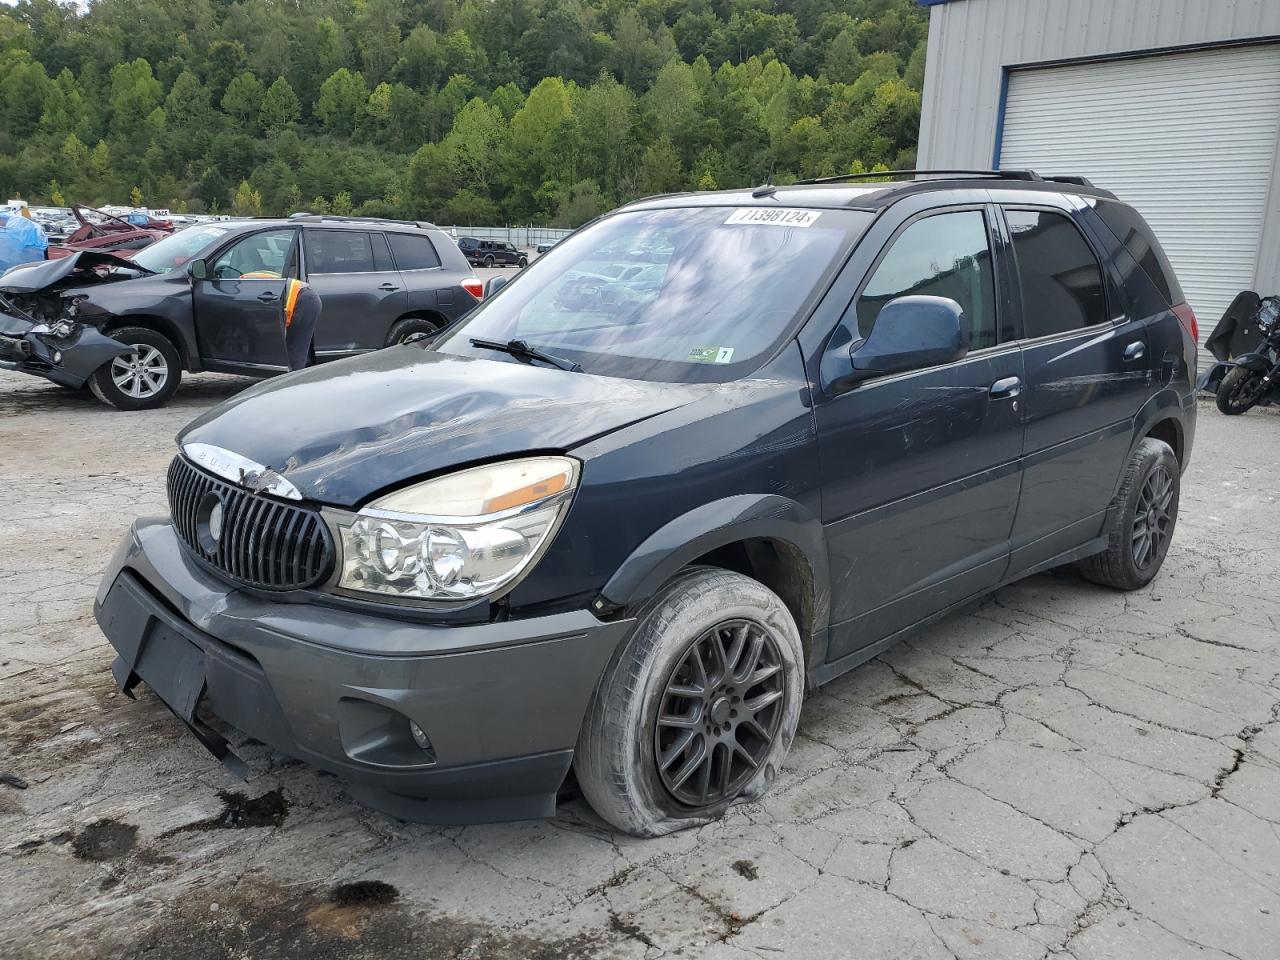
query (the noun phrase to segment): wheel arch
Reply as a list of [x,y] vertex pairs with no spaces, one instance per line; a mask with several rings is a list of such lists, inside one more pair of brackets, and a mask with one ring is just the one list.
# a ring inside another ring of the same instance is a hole
[[114,331],[130,327],[139,327],[151,330],[165,337],[173,344],[179,355],[180,361],[184,369],[195,372],[200,369],[198,364],[193,364],[194,355],[189,344],[173,322],[163,317],[145,314],[139,315],[127,314],[115,316],[101,328],[103,333],[110,336]]
[[820,522],[800,503],[778,495],[740,495],[704,504],[664,524],[631,553],[607,582],[596,601],[596,609],[617,611],[638,605],[649,598],[682,569],[701,564],[729,569],[757,580],[780,596],[795,618],[805,645],[806,669],[825,659],[825,639],[829,616],[829,581],[826,545]]

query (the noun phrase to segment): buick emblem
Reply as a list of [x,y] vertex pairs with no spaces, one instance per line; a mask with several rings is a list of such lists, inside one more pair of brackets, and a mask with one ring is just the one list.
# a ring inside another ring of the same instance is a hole
[[212,556],[217,552],[223,532],[225,507],[221,498],[216,492],[208,492],[196,507],[195,520],[197,539],[201,551],[208,556]]
[[220,541],[222,533],[223,519],[223,514],[224,510],[222,501],[219,499],[211,507],[208,518],[208,532],[211,539],[216,543]]

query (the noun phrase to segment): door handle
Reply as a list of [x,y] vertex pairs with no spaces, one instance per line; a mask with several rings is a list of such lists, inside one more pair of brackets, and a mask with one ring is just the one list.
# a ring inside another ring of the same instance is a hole
[[1126,346],[1122,357],[1127,361],[1136,360],[1142,358],[1145,354],[1145,344],[1141,341],[1134,341]]
[[990,386],[989,394],[992,399],[1007,399],[1019,396],[1022,391],[1023,384],[1020,378],[1016,376],[1009,376],[996,381]]
[[378,289],[389,292],[397,291],[399,287],[388,282],[385,282],[379,285]]
[[274,294],[269,292],[265,292],[257,296],[257,298],[260,302],[267,303],[276,302],[279,298]]

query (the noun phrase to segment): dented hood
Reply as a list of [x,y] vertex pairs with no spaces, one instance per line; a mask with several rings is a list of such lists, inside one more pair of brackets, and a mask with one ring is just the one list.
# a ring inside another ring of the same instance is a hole
[[[137,264],[111,254],[88,251],[80,251],[70,256],[58,259],[41,261],[15,266],[0,276],[0,291],[19,294],[43,292],[62,287],[72,287],[87,281],[85,275],[94,271],[96,267],[125,268],[131,271],[131,276],[119,279],[131,279],[133,274],[147,274],[152,273]],[[100,279],[95,274],[92,281],[96,282]]]
[[421,477],[482,460],[570,449],[582,442],[693,401],[706,388],[611,379],[532,365],[446,355],[409,344],[315,367],[254,386],[194,421],[178,438],[179,443],[206,443],[228,450],[281,474],[308,498],[335,505],[358,506],[377,493]]

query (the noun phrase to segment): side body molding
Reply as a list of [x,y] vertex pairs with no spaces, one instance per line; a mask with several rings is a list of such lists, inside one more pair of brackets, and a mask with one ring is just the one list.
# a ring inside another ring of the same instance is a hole
[[795,552],[807,565],[811,636],[805,637],[811,667],[825,660],[830,595],[827,549],[821,523],[812,513],[794,500],[773,494],[742,494],[704,504],[666,523],[647,538],[627,558],[603,587],[600,595],[608,604],[625,607],[650,597],[680,569],[710,551],[744,540],[769,539]]

